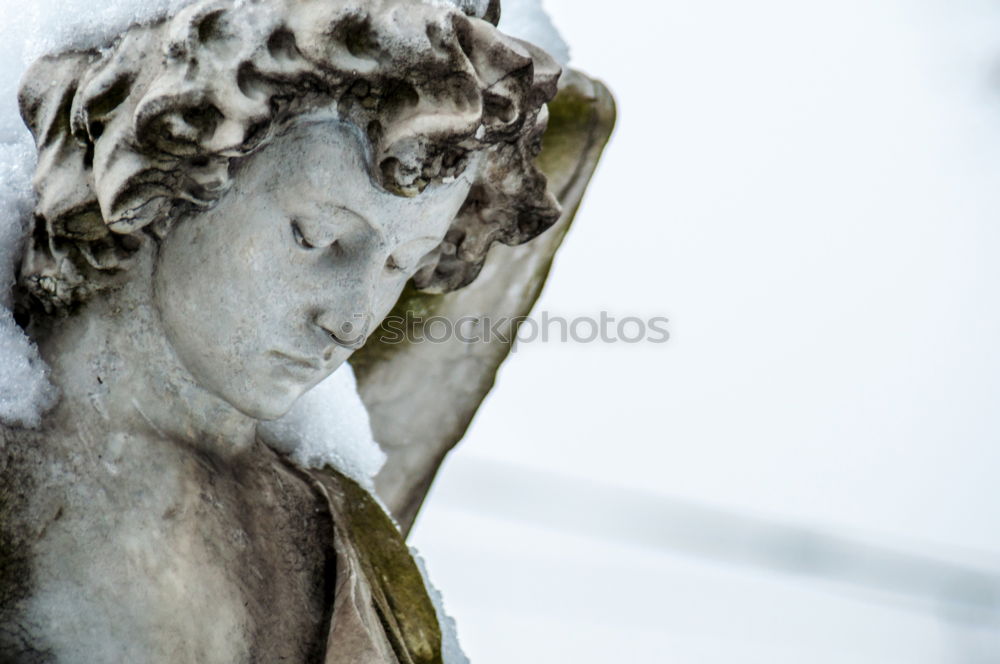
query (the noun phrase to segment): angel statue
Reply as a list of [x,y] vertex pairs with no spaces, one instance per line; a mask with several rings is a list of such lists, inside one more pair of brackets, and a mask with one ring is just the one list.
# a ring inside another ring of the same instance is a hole
[[[389,343],[378,327],[391,310],[421,308],[443,314],[521,315],[529,310],[610,132],[614,106],[602,85],[560,67],[543,49],[498,31],[499,3],[432,0],[195,0],[173,15],[129,30],[101,48],[54,53],[37,60],[22,80],[18,103],[36,144],[35,203],[13,294],[17,322],[36,346],[59,396],[38,426],[0,426],[0,662],[435,664],[449,660],[440,616],[404,537],[444,455],[460,439],[510,345]],[[349,359],[387,464],[371,486],[334,465],[308,467],[269,428]]]

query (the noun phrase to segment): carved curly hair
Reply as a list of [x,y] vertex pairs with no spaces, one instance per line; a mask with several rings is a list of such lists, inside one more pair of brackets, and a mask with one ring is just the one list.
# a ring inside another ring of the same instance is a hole
[[546,189],[546,179],[534,165],[547,115],[545,104],[555,95],[560,69],[544,51],[496,31],[497,3],[458,3],[465,11],[439,0],[200,0],[171,18],[149,26],[134,26],[107,50],[49,55],[33,65],[20,89],[20,111],[37,144],[35,227],[20,270],[19,285],[49,312],[83,302],[127,267],[142,230],[163,234],[177,217],[212,206],[231,185],[234,161],[252,154],[299,117],[321,108],[358,127],[370,140],[376,178],[385,189],[402,196],[416,196],[430,183],[460,175],[473,153],[482,153],[481,166],[469,196],[431,265],[415,276],[416,287],[440,293],[474,281],[492,243],[519,244],[542,232],[558,218],[558,205]]

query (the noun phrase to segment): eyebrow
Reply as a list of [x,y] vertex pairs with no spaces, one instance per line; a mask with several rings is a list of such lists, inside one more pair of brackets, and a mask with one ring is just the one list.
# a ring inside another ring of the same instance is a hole
[[313,200],[309,200],[304,202],[309,209],[307,212],[311,214],[319,221],[324,222],[328,222],[334,212],[345,212],[361,222],[376,234],[379,239],[384,240],[384,232],[372,223],[367,217],[352,209],[343,205],[335,204],[331,206],[323,206]]

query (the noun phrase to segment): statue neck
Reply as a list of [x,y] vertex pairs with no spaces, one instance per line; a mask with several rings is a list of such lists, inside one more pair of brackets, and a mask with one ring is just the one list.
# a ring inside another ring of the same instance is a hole
[[151,435],[189,445],[223,456],[241,454],[254,444],[256,422],[198,385],[176,356],[167,339],[152,297],[152,273],[155,262],[155,247],[149,242],[140,250],[123,286],[98,296],[79,311],[65,318],[53,321],[51,333],[38,342],[41,355],[52,369],[52,379],[62,392],[62,398],[54,416],[58,423],[72,428],[93,423],[102,430]]

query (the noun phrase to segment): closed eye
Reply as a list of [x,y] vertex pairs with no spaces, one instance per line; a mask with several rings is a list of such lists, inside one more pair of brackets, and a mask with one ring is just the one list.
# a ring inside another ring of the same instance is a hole
[[298,221],[293,219],[290,223],[295,242],[301,247],[305,249],[316,249],[318,247],[310,243],[303,234]]
[[398,272],[405,272],[407,268],[399,264],[394,255],[390,255],[386,261],[385,265],[386,269],[391,271]]

